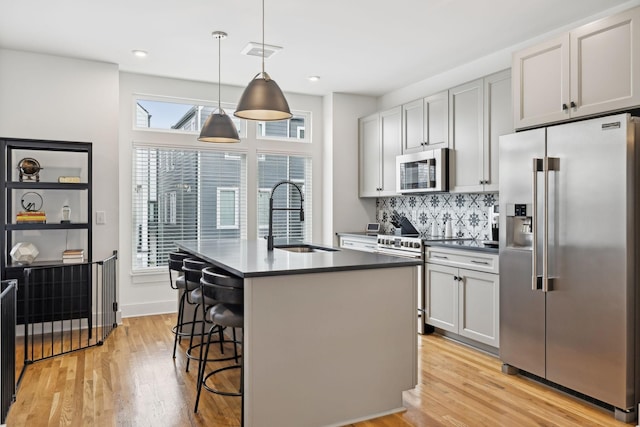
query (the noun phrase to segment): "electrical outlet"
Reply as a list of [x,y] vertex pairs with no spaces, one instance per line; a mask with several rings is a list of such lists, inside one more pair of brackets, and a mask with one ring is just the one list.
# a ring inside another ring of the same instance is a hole
[[106,216],[105,211],[96,211],[96,224],[106,224]]

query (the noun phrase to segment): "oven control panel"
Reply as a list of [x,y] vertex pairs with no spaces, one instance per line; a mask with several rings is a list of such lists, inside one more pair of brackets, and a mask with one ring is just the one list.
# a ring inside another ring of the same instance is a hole
[[377,235],[377,248],[389,252],[397,252],[399,256],[404,253],[408,255],[421,255],[423,250],[423,243],[421,238],[417,237],[413,237],[389,235]]

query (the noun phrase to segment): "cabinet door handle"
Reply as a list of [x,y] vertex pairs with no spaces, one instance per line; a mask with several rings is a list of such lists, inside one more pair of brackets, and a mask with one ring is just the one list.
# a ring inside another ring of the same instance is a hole
[[562,109],[563,111],[567,111],[568,109],[567,104],[565,103],[562,104]]
[[577,106],[574,101],[571,101],[570,103],[570,107],[572,108],[576,108]]
[[471,263],[479,264],[484,265],[489,265],[489,263],[485,261],[483,261],[471,260]]
[[448,257],[446,256],[442,256],[434,255],[431,257],[441,259],[448,259]]

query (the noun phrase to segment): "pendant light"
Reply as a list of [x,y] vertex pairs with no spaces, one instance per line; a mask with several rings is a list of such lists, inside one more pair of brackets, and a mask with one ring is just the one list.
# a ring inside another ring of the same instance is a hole
[[245,89],[241,97],[234,115],[238,117],[251,120],[266,121],[274,121],[288,119],[292,117],[287,101],[277,83],[265,72],[264,59],[264,0],[262,0],[262,72],[256,75]]
[[220,31],[213,31],[212,36],[218,40],[219,47],[218,76],[218,107],[207,119],[201,130],[198,140],[203,142],[222,143],[232,143],[240,141],[236,126],[231,119],[225,112],[221,106],[221,92],[220,88],[221,72],[221,40],[227,37],[227,33]]

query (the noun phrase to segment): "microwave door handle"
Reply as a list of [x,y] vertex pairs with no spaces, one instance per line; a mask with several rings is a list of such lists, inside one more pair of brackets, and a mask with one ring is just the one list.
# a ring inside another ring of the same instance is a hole
[[[437,183],[436,182],[436,159],[434,158],[430,158],[427,162],[428,167],[427,174],[427,184],[428,188],[435,188]],[[430,179],[432,178],[432,170],[433,172],[433,176],[434,180]]]

